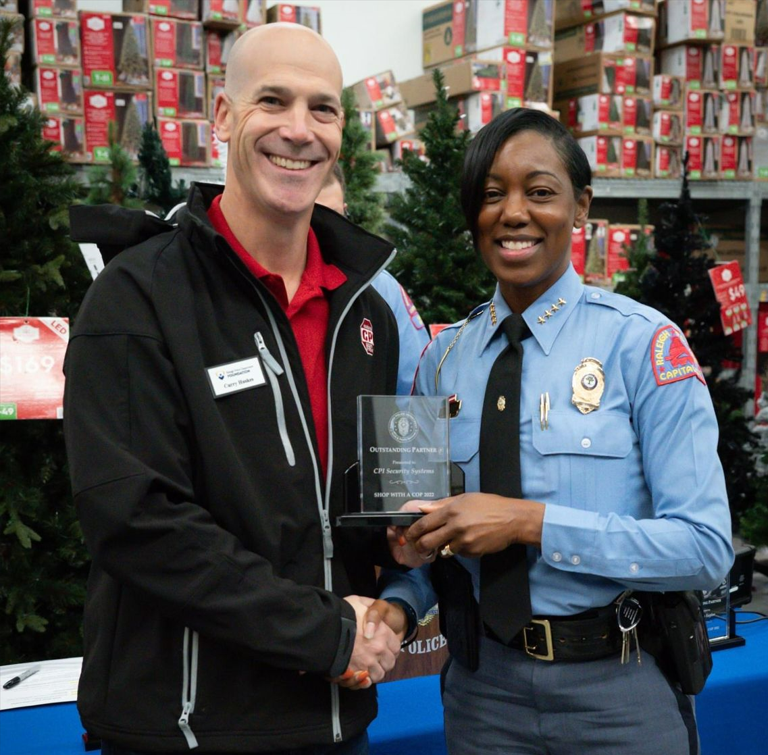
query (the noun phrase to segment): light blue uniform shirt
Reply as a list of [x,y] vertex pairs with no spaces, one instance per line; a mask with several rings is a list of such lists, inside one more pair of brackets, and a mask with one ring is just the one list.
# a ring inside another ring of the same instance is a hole
[[[520,441],[523,498],[546,503],[541,549],[527,548],[533,615],[569,615],[608,604],[627,588],[655,590],[711,589],[718,585],[732,564],[731,526],[722,467],[717,454],[718,429],[709,392],[679,333],[663,315],[626,297],[583,285],[572,267],[522,314],[533,335],[523,342]],[[442,363],[436,385],[437,367],[462,323],[442,331],[423,355],[417,378],[416,393],[426,395],[457,395],[463,406],[450,425],[451,457],[464,469],[466,492],[478,491],[480,425],[486,383],[493,363],[508,343],[500,324],[511,311],[497,288],[493,301],[497,322],[492,321],[490,304],[478,307]],[[572,402],[574,370],[585,357],[600,360],[604,373],[604,390],[598,409],[583,415]],[[437,601],[428,582],[428,567],[405,574],[389,574],[384,597],[402,597],[421,614]],[[460,558],[471,573],[478,596],[479,559]],[[548,427],[541,426],[540,397],[549,393]]]
[[415,306],[406,292],[393,276],[385,270],[375,277],[371,285],[385,300],[396,317],[399,335],[400,349],[397,388],[397,395],[410,395],[416,370],[421,354],[430,340],[428,332]]

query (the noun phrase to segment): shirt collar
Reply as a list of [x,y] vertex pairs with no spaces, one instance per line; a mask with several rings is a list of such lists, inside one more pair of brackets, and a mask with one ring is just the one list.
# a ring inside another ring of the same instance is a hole
[[[545,292],[521,314],[533,336],[545,354],[549,353],[560,331],[581,298],[583,293],[584,287],[573,266],[569,265],[565,273]],[[497,284],[493,298],[483,314],[484,324],[481,336],[481,352],[485,350],[497,332],[501,330],[500,326],[505,317],[512,313]]]

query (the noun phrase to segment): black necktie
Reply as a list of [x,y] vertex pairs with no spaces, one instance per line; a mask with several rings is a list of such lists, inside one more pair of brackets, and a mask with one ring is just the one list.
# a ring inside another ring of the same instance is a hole
[[[522,498],[519,443],[521,382],[523,351],[521,341],[531,334],[521,315],[513,313],[505,318],[501,325],[507,336],[510,345],[497,357],[489,376],[484,399],[480,437],[480,488],[482,492],[517,498]],[[513,544],[502,551],[481,557],[480,592],[480,611],[483,622],[503,642],[508,643],[531,619],[531,609],[525,544]]]

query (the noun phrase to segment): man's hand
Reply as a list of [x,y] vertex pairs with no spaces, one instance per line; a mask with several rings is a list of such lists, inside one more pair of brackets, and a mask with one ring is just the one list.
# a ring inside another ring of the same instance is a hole
[[[357,619],[357,628],[354,646],[348,669],[342,676],[332,680],[342,686],[352,689],[364,689],[381,680],[389,670],[393,668],[400,650],[400,644],[406,628],[407,621],[401,608],[380,600],[359,596],[348,596],[344,599],[354,607]],[[393,625],[399,627],[399,631],[394,631]]]

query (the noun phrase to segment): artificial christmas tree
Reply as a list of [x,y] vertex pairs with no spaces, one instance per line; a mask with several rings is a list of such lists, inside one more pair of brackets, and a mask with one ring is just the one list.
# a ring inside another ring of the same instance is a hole
[[464,156],[470,136],[468,132],[457,132],[458,112],[448,101],[442,72],[436,68],[433,74],[437,101],[420,136],[425,145],[428,162],[407,151],[401,165],[412,184],[404,193],[393,195],[389,209],[392,222],[385,227],[386,234],[395,245],[399,252],[389,269],[396,277],[405,282],[417,308],[426,322],[434,324],[451,323],[465,317],[473,307],[489,298],[494,288],[494,281],[476,253],[460,207],[460,183]]
[[137,171],[130,156],[121,144],[116,141],[114,125],[110,125],[109,132],[108,166],[99,166],[89,169],[89,192],[86,203],[96,205],[109,203],[132,208],[142,208],[143,204],[137,197]]
[[174,207],[185,200],[188,190],[183,179],[174,185],[168,158],[159,135],[152,123],[146,123],[143,129],[139,159],[141,175],[140,193],[148,209],[163,217]]
[[[72,503],[61,425],[57,420],[0,421],[0,636],[0,664],[82,655],[80,628],[88,560]],[[78,247],[69,240],[66,222],[67,208],[81,196],[82,189],[72,170],[41,136],[44,117],[28,106],[26,91],[12,87],[6,77],[0,75],[0,232],[3,242],[0,264],[0,316],[44,316],[73,317],[91,279]],[[0,57],[4,57],[10,46],[10,24],[3,21],[0,25]]]
[[347,204],[347,215],[352,222],[373,233],[379,232],[384,217],[382,195],[372,192],[378,175],[377,165],[380,157],[370,150],[370,136],[363,125],[356,107],[355,96],[351,87],[342,91],[342,106],[344,110],[345,122],[342,134],[342,146],[339,160],[346,185],[345,199]]

